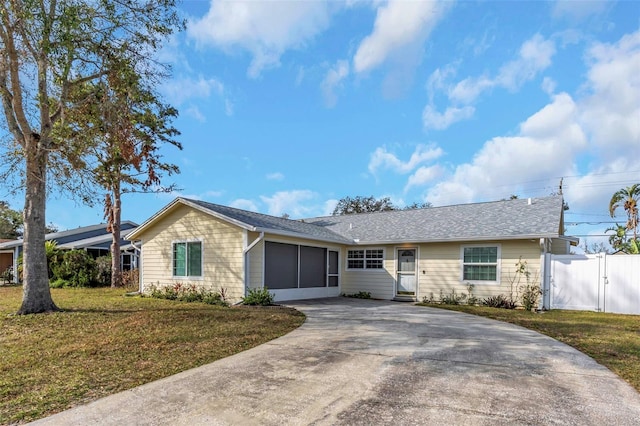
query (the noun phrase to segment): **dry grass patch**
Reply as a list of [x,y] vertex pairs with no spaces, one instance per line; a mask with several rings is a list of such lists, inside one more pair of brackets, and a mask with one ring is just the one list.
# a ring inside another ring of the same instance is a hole
[[626,315],[581,311],[572,311],[556,310],[540,313],[533,313],[521,310],[512,310],[475,306],[460,305],[456,306],[442,305],[430,306],[459,311],[512,323],[537,331],[569,345],[592,357],[599,363],[607,367],[630,384],[640,392],[640,315]]
[[139,297],[124,297],[124,290],[98,289],[52,289],[53,299],[64,312],[48,314],[20,316],[11,315],[20,307],[22,292],[21,287],[0,287],[0,424],[34,420],[92,400],[226,357],[284,335],[304,323],[304,315],[292,309],[232,309],[198,303],[187,303]]

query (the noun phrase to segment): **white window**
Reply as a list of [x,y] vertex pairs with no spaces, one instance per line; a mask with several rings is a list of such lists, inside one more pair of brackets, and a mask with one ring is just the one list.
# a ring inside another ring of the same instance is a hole
[[182,242],[173,242],[173,277],[202,277],[202,241],[182,241]]
[[463,246],[461,255],[462,259],[462,280],[469,282],[490,283],[488,282],[497,283],[499,280],[499,267],[498,263],[500,258],[500,246],[496,245],[487,245],[485,246]]
[[384,251],[383,249],[362,249],[358,250],[347,250],[347,269],[361,270],[372,269],[383,269]]

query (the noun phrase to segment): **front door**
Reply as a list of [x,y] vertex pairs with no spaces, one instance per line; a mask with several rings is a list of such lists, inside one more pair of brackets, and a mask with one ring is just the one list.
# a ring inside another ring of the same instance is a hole
[[397,295],[415,295],[416,285],[416,249],[397,249]]

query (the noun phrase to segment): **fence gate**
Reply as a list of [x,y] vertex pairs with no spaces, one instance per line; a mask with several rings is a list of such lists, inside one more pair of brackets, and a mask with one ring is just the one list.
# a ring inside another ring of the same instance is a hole
[[550,293],[550,309],[584,310],[640,315],[640,255],[608,255],[602,253],[593,255],[552,255],[550,269],[551,280]]

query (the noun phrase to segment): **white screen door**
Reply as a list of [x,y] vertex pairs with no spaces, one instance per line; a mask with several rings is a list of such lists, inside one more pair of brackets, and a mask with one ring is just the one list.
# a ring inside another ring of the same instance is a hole
[[402,295],[414,295],[416,287],[416,249],[398,249],[397,254],[398,263],[397,268],[397,294]]

